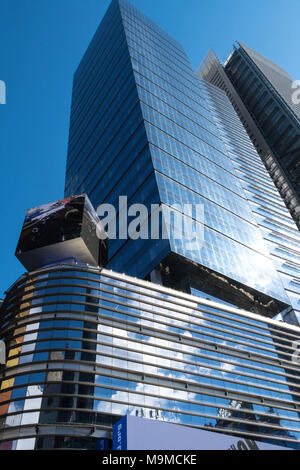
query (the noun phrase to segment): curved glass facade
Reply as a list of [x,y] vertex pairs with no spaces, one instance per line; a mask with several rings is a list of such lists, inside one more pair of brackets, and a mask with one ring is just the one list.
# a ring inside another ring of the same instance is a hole
[[298,448],[300,443],[300,366],[293,360],[294,342],[300,339],[300,329],[259,316],[112,272],[72,265],[59,265],[23,275],[9,290],[0,312],[0,338],[5,340],[7,347],[7,363],[0,376],[0,449],[29,449],[66,448],[99,449],[109,448],[113,423],[126,414],[218,431]]

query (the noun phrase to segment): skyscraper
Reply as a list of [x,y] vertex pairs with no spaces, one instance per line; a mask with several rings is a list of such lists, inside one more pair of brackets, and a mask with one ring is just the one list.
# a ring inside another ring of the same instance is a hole
[[[290,77],[288,73],[278,66],[239,41],[224,64],[224,72],[232,84],[241,102],[236,101],[240,112],[243,116],[246,125],[262,157],[286,204],[300,229],[300,115],[299,84]],[[203,75],[209,73],[209,68],[202,67]],[[210,79],[215,78],[210,73]],[[211,60],[210,65],[215,61]],[[243,108],[243,104],[247,111]]]
[[[198,71],[198,75],[216,86],[210,89],[218,102],[219,115],[221,111],[221,105],[223,94],[218,88],[225,91],[240,118],[239,120],[231,108],[230,119],[225,120],[220,116],[223,133],[227,141],[227,148],[232,157],[253,212],[255,218],[268,247],[279,274],[283,282],[294,311],[290,314],[286,312],[291,322],[295,316],[299,321],[300,316],[300,234],[283,201],[265,167],[266,163],[264,156],[271,158],[271,151],[268,145],[234,86],[229,79],[224,68],[211,50],[202,63]],[[242,141],[236,139],[235,134],[238,127],[240,135],[250,133],[258,153],[248,138]],[[247,148],[244,147],[247,141]],[[284,188],[288,188],[287,183]]]
[[[159,278],[161,283],[201,295],[210,295],[239,306],[272,316],[290,307],[290,302],[256,221],[242,185],[242,180],[226,147],[226,140],[220,131],[207,91],[208,85],[197,78],[182,47],[128,2],[113,0],[74,76],[65,195],[87,192],[94,206],[110,203],[117,207],[119,196],[125,196],[129,206],[143,202],[151,215],[153,204],[159,205],[165,221],[174,205],[182,220],[197,236],[192,242],[185,237],[178,238],[174,224],[167,238],[146,237],[137,240],[118,238],[110,241],[109,267],[117,271],[141,277]],[[250,145],[246,134],[240,133],[246,147]],[[224,94],[224,106],[230,108],[230,104]],[[196,211],[201,206],[204,211]],[[146,217],[141,224],[148,222]]]

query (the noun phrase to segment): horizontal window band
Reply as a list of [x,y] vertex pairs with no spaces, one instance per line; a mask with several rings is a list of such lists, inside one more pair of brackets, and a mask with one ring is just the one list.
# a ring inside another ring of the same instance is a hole
[[[76,372],[87,373],[95,375],[99,375],[98,371],[102,368],[106,370],[112,369],[121,371],[124,374],[124,368],[116,365],[99,364],[91,363],[84,361],[79,361],[64,359],[62,360],[51,360],[35,363],[36,369],[32,363],[31,370],[27,364],[15,366],[11,368],[12,372],[5,375],[2,379],[2,384],[16,378],[17,377],[28,374],[56,372]],[[216,385],[208,385],[203,383],[189,380],[186,378],[181,380],[184,384],[184,386],[199,387],[199,393],[210,395],[217,392],[221,393],[221,398],[228,397],[234,399],[239,395],[239,400],[243,397],[249,400],[253,398],[267,404],[268,403],[277,404],[290,404],[295,410],[299,409],[300,401],[290,401],[283,398],[272,397],[265,395],[257,395],[252,392],[238,391],[234,389],[221,387]],[[139,373],[143,376],[146,375],[155,379],[164,380],[167,378],[162,374],[138,371],[127,366],[126,370],[130,373],[136,374]],[[152,364],[141,363],[138,361],[127,359],[126,362],[130,362],[138,364],[152,366]],[[102,356],[118,360],[126,360],[121,358],[112,356],[104,353]],[[190,374],[201,377],[211,378],[208,376],[199,374],[191,371]],[[181,369],[172,368],[172,371],[182,373]],[[42,369],[38,369],[42,364],[46,366]],[[181,381],[173,377],[172,380],[180,382]],[[55,366],[48,368],[47,364]],[[299,394],[289,393],[291,396]],[[97,354],[93,350],[91,354]],[[234,384],[238,382],[230,381]],[[222,381],[219,377],[217,380]],[[189,372],[184,373],[189,375]],[[158,368],[163,369],[163,367]]]
[[[175,334],[175,337],[170,338],[170,336],[162,335],[157,335],[153,338],[164,339],[162,340],[172,341],[174,345],[178,344],[192,347],[199,348],[199,342],[195,344],[189,339],[188,341],[184,341],[184,337],[179,340],[179,336]],[[274,365],[274,362],[267,361],[263,361],[254,357],[250,358],[248,353],[247,356],[236,353],[236,350],[232,350],[235,352],[231,352],[231,356],[245,359],[250,362],[252,358],[252,360],[256,362],[261,363],[268,365]],[[105,318],[102,314],[102,324],[110,327],[117,328],[124,328],[124,323],[117,325],[118,320],[112,320],[110,316],[105,324]],[[143,334],[147,335],[147,328],[143,328],[143,330],[141,333],[141,326],[134,325],[135,328],[130,328],[127,324],[125,330],[133,333]],[[218,351],[219,353],[224,354],[223,350],[217,348],[215,344],[210,348],[209,346],[202,344],[202,346],[208,351],[214,352]],[[268,369],[261,369],[264,371],[269,372],[276,375],[283,375]],[[289,365],[289,370],[294,370],[298,373],[300,369]],[[294,379],[296,378],[293,375],[286,373],[285,376]],[[111,337],[110,333],[96,332],[99,334],[103,334],[109,337]],[[202,354],[192,353],[199,357],[207,357]],[[123,336],[114,335],[114,337],[125,340]],[[255,370],[260,370],[257,366],[253,366],[249,365]],[[130,339],[132,341],[138,343],[142,341],[138,340]],[[172,349],[176,352],[177,351],[182,352],[182,349]],[[216,359],[218,362],[218,357],[213,357],[210,359]],[[59,315],[59,312],[54,312],[54,315]],[[52,319],[58,319],[61,317],[55,317]],[[24,332],[19,334],[21,338]],[[68,312],[66,315],[73,315]],[[143,344],[147,345],[150,344],[146,342]],[[76,315],[81,315],[78,311]],[[99,318],[99,315],[93,314]],[[66,320],[70,320],[69,316]],[[232,362],[228,362],[229,364],[233,364]],[[283,367],[282,364],[278,367]],[[187,351],[186,354],[190,354]],[[244,367],[250,367],[248,365]],[[228,351],[225,352],[228,354]]]
[[[157,295],[151,294],[151,287],[147,286],[143,288],[149,289],[149,293],[143,293],[128,286],[119,286],[111,282],[116,278],[110,278],[107,272],[104,276],[111,280],[107,280],[103,279],[103,271],[98,273],[99,278],[93,280],[87,277],[82,276],[77,276],[74,278],[61,275],[47,280],[63,279],[76,281],[77,279],[91,281],[97,284],[97,285],[102,284],[112,287],[118,287],[123,290],[137,294],[138,296],[149,297],[149,299],[155,299],[154,302],[149,300],[148,301],[143,299],[143,303],[148,303],[152,306],[157,306],[156,300],[160,300],[174,305],[174,307],[165,307],[162,305],[158,307],[162,308],[183,314],[190,315],[202,319],[201,312],[203,312],[215,317],[219,317],[223,319],[240,323],[247,326],[245,330],[270,337],[270,334],[259,333],[255,330],[259,329],[270,333],[274,332],[274,337],[282,341],[282,337],[278,336],[278,329],[284,332],[286,336],[291,338],[291,340],[299,338],[300,332],[299,328],[293,328],[298,332],[291,335],[288,323],[286,332],[286,326],[279,323],[276,324],[277,330],[271,327],[274,325],[274,321],[270,321],[270,319],[259,316],[257,322],[265,323],[266,326],[258,325],[253,325],[253,329],[249,328],[252,324],[247,323],[246,318],[247,320],[246,312],[242,311],[240,314],[236,311],[232,312],[228,311],[229,315],[226,316],[226,307],[221,304],[213,304],[214,308],[220,310],[218,313],[205,310],[205,306],[210,306],[209,302],[203,303],[203,307],[199,309],[199,305],[203,299],[193,296],[189,300],[192,304],[187,306],[186,302],[181,304],[177,301],[176,291],[169,291],[168,294],[173,294],[175,298],[159,299]],[[44,283],[45,280],[36,281],[36,280],[29,281],[29,278],[25,287],[31,286],[34,291],[36,283]],[[193,311],[193,313],[187,312],[180,310],[180,307],[186,308],[190,308],[194,311],[197,311],[201,314],[197,317]],[[91,288],[90,284],[83,286],[80,284],[72,283],[69,287],[84,287]],[[132,279],[131,285],[135,287],[143,287],[134,283],[135,279]],[[160,293],[156,285],[152,285],[154,292]],[[19,295],[19,299],[23,299],[24,295],[24,291]],[[238,318],[229,317],[232,313]],[[92,287],[95,289],[104,290],[95,286]],[[254,317],[250,315],[248,315],[250,320]],[[188,293],[186,297],[191,297]],[[52,288],[51,284],[48,288]],[[22,289],[21,285],[18,289]],[[108,293],[112,293],[109,290]],[[181,301],[180,297],[178,300]]]
[[[234,413],[245,413],[249,415],[253,415],[266,418],[274,418],[274,414],[266,413],[245,408],[234,409],[228,405],[221,405],[217,403],[214,404],[207,401],[202,402],[189,399],[185,399],[178,397],[167,398],[162,395],[156,395],[152,393],[141,392],[136,390],[123,388],[118,388],[115,386],[95,384],[79,381],[67,381],[64,380],[60,382],[49,381],[44,384],[59,385],[75,385],[97,389],[103,389],[118,392],[124,392],[130,394],[138,395],[145,398],[154,398],[160,400],[169,400],[180,403],[187,404],[192,404],[205,407],[222,409],[230,411]],[[0,401],[0,406],[11,403],[15,403],[26,400],[31,399],[60,398],[71,398],[101,401],[101,400],[115,403],[115,400],[95,395],[87,395],[76,393],[72,394],[55,392],[57,393],[45,393],[38,395],[25,396],[5,401]],[[299,423],[299,433],[300,431],[300,418],[293,418],[276,414],[275,416],[280,420],[285,420]],[[187,393],[194,394],[190,389],[175,389],[173,390],[183,391]],[[147,385],[144,381],[139,383]],[[260,401],[259,406],[264,406]],[[16,387],[12,387],[12,391],[16,389]],[[187,415],[191,413],[186,410]],[[161,385],[155,385],[159,388]],[[176,412],[181,410],[175,409]],[[296,415],[297,411],[293,410]],[[28,383],[27,387],[31,387]],[[215,395],[211,397],[217,398]],[[16,413],[8,413],[9,415]],[[256,405],[253,402],[251,404]]]
[[[128,404],[122,401],[118,401],[102,400],[103,401],[117,405],[131,406],[135,407],[139,410],[143,409],[151,411],[160,411],[175,414],[179,414],[192,417],[198,418],[202,418],[223,421],[231,423],[241,424],[245,425],[250,425],[254,427],[261,427],[276,431],[277,430],[283,430],[282,426],[276,426],[268,423],[260,422],[249,420],[244,420],[233,418],[219,417],[215,415],[200,414],[194,413],[189,413],[185,411],[170,409],[172,408],[161,408],[142,406],[139,404]],[[99,411],[93,410],[89,410],[82,408],[74,408],[56,407],[51,408],[40,408],[29,410],[23,410],[23,412],[7,414],[2,416],[5,418],[33,413],[38,413],[49,412],[50,409],[52,413],[53,412],[63,412],[92,413],[96,416],[103,414]],[[284,430],[290,431],[298,434],[298,431],[292,428],[286,428],[285,426]],[[60,422],[53,420],[53,423],[44,423],[47,424],[55,424]],[[174,424],[178,424],[178,422],[174,421]],[[39,423],[35,423],[33,424],[39,425]],[[18,427],[22,428],[22,424]],[[172,422],[171,420],[166,422]],[[265,435],[262,432],[261,435]],[[299,439],[300,442],[300,436]]]
[[[179,392],[183,391],[186,392],[200,394],[204,394],[213,398],[217,398],[234,401],[242,401],[247,404],[274,408],[299,414],[299,406],[288,407],[286,403],[274,403],[274,400],[262,400],[256,397],[253,401],[250,396],[241,397],[239,393],[236,393],[230,396],[230,394],[218,394],[216,389],[203,392],[202,388],[200,384],[190,383],[183,381],[174,386],[173,383],[166,384],[167,379],[160,379],[155,376],[151,377],[150,374],[137,376],[138,372],[130,372],[130,378],[124,378],[124,374],[123,370],[118,376],[118,369],[107,367],[97,374],[95,371],[79,371],[76,369],[57,370],[53,369],[49,369],[50,372],[65,372],[89,374],[97,376],[97,375],[118,380],[126,380],[135,383],[142,383],[143,385],[172,388]],[[45,385],[69,385],[73,386],[77,384],[81,386],[86,386],[96,388],[105,388],[95,382],[72,381],[68,380],[58,381],[52,380],[47,382],[40,382],[32,385],[44,386]],[[30,384],[23,384],[5,389],[4,394],[8,391],[12,392],[19,389],[30,386]],[[297,422],[299,420],[282,417],[281,419],[293,420]],[[127,392],[129,393],[140,394],[133,390],[132,390]],[[158,384],[156,380],[162,380],[163,384]],[[141,395],[148,396],[152,394],[141,393]],[[266,413],[260,412],[256,413],[266,416]],[[211,404],[210,407],[217,407],[217,404]],[[219,405],[223,408],[222,409],[227,407],[223,405]],[[201,402],[195,402],[195,404],[201,404]],[[109,373],[110,368],[113,373]],[[61,394],[62,397],[67,394]],[[123,389],[122,391],[127,391]]]
[[[20,426],[12,426],[3,430],[0,429],[0,442],[5,442],[13,440],[22,441],[32,438],[47,437],[87,437],[91,439],[99,439],[98,435],[92,436],[90,431],[95,429],[106,432],[106,436],[101,436],[112,440],[112,427],[103,425],[93,425],[85,423],[78,423],[74,424],[70,423],[63,423],[45,424],[39,423],[36,425],[29,424]],[[112,418],[117,420],[117,414]],[[118,419],[122,419],[120,415]],[[39,432],[37,435],[37,427]],[[24,431],[24,435],[20,434]],[[50,450],[54,450],[52,446]],[[17,433],[14,435],[14,431]]]
[[[117,335],[112,336],[109,333],[91,329],[82,329],[78,327],[51,327],[47,328],[38,328],[35,330],[32,329],[28,332],[23,332],[9,338],[10,341],[17,338],[22,338],[27,335],[36,334],[42,332],[67,331],[65,330],[83,332],[106,336],[113,339],[124,341],[128,341],[131,343],[136,343],[155,348],[164,349],[168,352],[173,351],[179,353],[183,356],[193,356],[205,358],[206,356],[202,354],[164,347],[159,345],[152,345],[145,341],[132,338],[124,337]],[[10,348],[10,353],[9,360],[20,357],[26,357],[26,355],[32,355],[41,351],[34,349],[23,354],[12,355],[12,351],[21,346],[26,346],[39,344],[50,341],[67,341],[85,342],[97,346],[102,346],[115,348],[134,353],[138,351],[130,347],[126,347],[111,343],[105,343],[102,341],[83,337],[69,336],[61,336],[53,337],[49,336],[48,338],[34,339],[31,341],[24,341],[17,346]],[[200,363],[191,361],[184,357],[179,360],[175,358],[171,359],[167,356],[148,351],[147,353],[142,353],[154,358],[158,358],[162,360],[169,360],[214,370],[218,370],[225,373],[226,371],[223,367],[211,366],[207,367],[206,363]],[[300,384],[289,382],[284,382],[267,377],[267,381],[297,388],[300,388]],[[256,376],[243,372],[231,370],[227,372],[229,373],[262,380],[265,379],[261,376]],[[75,348],[73,351],[91,352],[88,350]],[[251,365],[237,364],[240,367],[251,368]],[[224,360],[224,364],[233,365],[232,362]],[[53,320],[63,321],[63,318],[53,318]],[[268,369],[262,369],[263,372],[268,372],[273,373]],[[138,334],[143,334],[139,327]],[[95,355],[102,353],[93,351]],[[48,318],[42,321],[50,321]],[[70,318],[66,318],[66,321],[70,321]],[[213,356],[208,359],[214,360]],[[215,347],[214,351],[219,351]],[[277,373],[272,374],[280,375],[277,371]],[[282,376],[287,377],[284,373]],[[69,349],[63,348],[67,351]],[[30,323],[34,325],[36,323]],[[215,359],[219,361],[220,359]]]
[[[125,319],[116,318],[100,313],[96,313],[100,325],[104,320],[118,323],[121,325],[126,324],[126,329],[130,332],[130,327],[137,328],[143,328],[145,335],[156,337],[162,337],[168,340],[177,342],[178,338],[185,344],[191,345],[192,341],[195,347],[203,347],[209,350],[218,349],[219,353],[226,353],[236,357],[236,349],[232,346],[226,346],[203,339],[199,339],[191,337],[187,337],[182,333],[177,333],[144,325],[138,325],[134,322]],[[293,362],[286,359],[272,357],[258,352],[248,351],[239,351],[239,357],[256,361],[283,367],[288,366],[292,369],[298,370]],[[131,314],[127,312],[125,313],[120,310],[116,311],[112,308],[102,306],[97,308],[138,318],[142,318],[138,315]],[[35,304],[33,308],[38,308],[44,306],[64,304],[69,302],[59,301],[61,302],[44,302],[41,304]],[[78,305],[89,306],[95,309],[95,304],[78,302],[72,301],[69,305]],[[239,342],[233,339],[227,341],[235,342],[242,345],[248,345],[247,343]],[[9,330],[18,328],[17,323],[9,327]],[[278,353],[278,354],[289,357],[292,355],[290,354],[282,352]],[[207,334],[207,335],[217,339],[217,335]],[[16,337],[23,337],[23,332],[16,335]],[[154,321],[146,317],[146,321]],[[158,321],[156,322],[168,326],[168,325]],[[256,346],[250,345],[253,349]],[[81,313],[85,313],[84,309]],[[176,324],[172,327],[176,328]],[[3,336],[4,332],[1,333]]]
[[[81,370],[75,367],[75,362],[67,361],[69,366],[74,366],[74,368],[68,367],[45,369],[32,368],[32,373],[61,372],[79,373],[95,375],[95,381],[97,376],[104,376],[111,378],[122,380],[127,380],[136,383],[142,383],[151,386],[157,386],[171,388],[178,391],[188,391],[190,392],[228,400],[242,401],[251,405],[269,406],[284,410],[290,411],[295,413],[299,408],[295,403],[268,397],[263,398],[256,395],[251,397],[249,393],[233,391],[233,393],[228,393],[222,389],[218,390],[218,387],[208,387],[203,391],[204,385],[196,382],[191,382],[181,379],[171,379],[167,377],[159,376],[153,374],[134,371],[129,371],[130,378],[124,377],[124,369],[120,369],[115,366],[114,367],[103,364],[95,366],[91,366]],[[7,387],[4,391],[21,388],[30,384],[23,384],[13,387]],[[84,385],[98,387],[95,382],[83,382],[80,384]],[[12,380],[29,372],[27,370],[14,376]],[[75,383],[72,381],[65,380],[62,382],[70,385]],[[62,384],[54,380],[46,383]],[[39,385],[47,384],[43,382],[38,382]],[[49,363],[53,363],[56,361],[49,361]],[[158,384],[157,381],[163,381]],[[291,403],[293,406],[287,406]],[[10,380],[9,376],[6,381]]]
[[[182,326],[175,323],[168,323],[159,319],[155,319],[155,315],[171,320],[176,318],[162,312],[156,312],[152,310],[137,306],[131,303],[129,304],[132,309],[141,311],[141,315],[128,311],[117,310],[122,314],[127,315],[144,320],[152,321],[158,324],[174,327],[187,331],[198,333],[201,332],[208,337],[224,339],[205,330],[208,329],[227,334],[233,337],[227,341],[239,342],[237,343],[261,350],[279,354],[276,350],[262,346],[242,341],[238,338],[243,338],[251,340],[251,341],[285,349],[285,351],[280,351],[280,354],[288,356],[296,350],[292,347],[283,343],[289,341],[280,337],[280,343],[255,338],[255,335],[261,335],[253,330],[226,323],[219,320],[215,320],[201,315],[197,316],[184,312],[153,304],[146,300],[133,299],[121,293],[113,294],[109,291],[104,289],[95,288],[95,290],[109,294],[112,297],[101,297],[100,295],[78,292],[53,292],[43,294],[40,296],[29,297],[27,301],[42,299],[48,299],[54,296],[65,296],[84,297],[92,297],[101,301],[108,303],[120,305],[128,308],[128,303],[118,299],[119,298],[152,306],[155,306],[160,309],[164,309],[169,312],[172,311],[181,315],[193,317],[196,319],[185,319],[178,317],[177,322],[184,323],[193,324],[199,328],[194,328]],[[99,304],[92,304],[89,302],[79,302],[80,304],[85,305],[93,306],[104,310],[115,311],[114,307],[110,307]],[[237,331],[231,331],[225,328],[223,329],[209,323],[215,323]],[[64,302],[63,298],[58,301],[62,303],[78,304],[76,300]],[[44,291],[54,289],[55,286],[39,288]],[[240,330],[253,333],[253,336],[241,334]],[[153,319],[143,315],[145,312],[153,315]],[[75,287],[72,285],[62,285],[56,287]],[[26,296],[19,303],[27,302]],[[18,312],[24,312],[27,310],[18,309]],[[90,287],[81,285],[81,288],[88,288]],[[52,303],[46,301],[45,306]],[[32,293],[38,292],[38,290],[33,290]],[[34,303],[31,308],[36,308]],[[200,323],[204,320],[207,324]],[[269,338],[271,335],[264,335]],[[41,302],[39,306],[45,304]],[[199,319],[199,323],[195,322]],[[231,319],[227,317],[228,321]],[[16,324],[14,320],[14,326]],[[29,296],[30,294],[25,294]]]

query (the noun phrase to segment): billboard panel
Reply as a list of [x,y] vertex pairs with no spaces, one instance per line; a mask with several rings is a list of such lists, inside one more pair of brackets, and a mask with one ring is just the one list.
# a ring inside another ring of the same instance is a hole
[[133,416],[124,416],[121,420],[116,423],[113,428],[113,450],[182,450],[285,450],[291,450],[287,448],[258,442],[251,439],[237,437],[174,424],[164,422],[156,420],[151,420],[140,418]]
[[108,253],[108,241],[100,221],[94,209],[87,196],[84,194],[67,198],[30,209],[27,212],[16,251],[16,256],[29,271],[53,263],[72,259],[95,266],[102,266],[106,264]]

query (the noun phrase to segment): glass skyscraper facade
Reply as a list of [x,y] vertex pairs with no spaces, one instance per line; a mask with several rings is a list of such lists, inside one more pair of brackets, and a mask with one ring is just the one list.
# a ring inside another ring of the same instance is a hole
[[[108,202],[117,207],[119,196],[127,196],[129,205],[143,202],[151,212],[152,204],[159,204],[164,215],[175,205],[182,218],[197,233],[203,233],[202,239],[191,247],[185,238],[178,239],[174,229],[167,239],[110,240],[109,268],[145,279],[159,264],[169,273],[169,279],[164,279],[164,283],[183,289],[198,281],[197,289],[206,291],[218,282],[217,292],[209,292],[230,302],[271,316],[287,308],[290,303],[244,191],[243,186],[211,109],[207,94],[207,87],[195,74],[182,47],[128,2],[114,0],[93,39],[75,74],[74,81],[65,195],[87,192],[94,206]],[[205,209],[203,216],[185,209],[186,204]]]
[[[300,234],[295,223],[292,218],[262,161],[261,157],[246,133],[246,128],[254,138],[257,134],[254,124],[244,105],[214,53],[210,51],[199,69],[199,75],[216,86],[208,86],[212,107],[216,107],[216,114],[222,134],[226,142],[227,150],[231,156],[257,223],[266,242],[271,255],[289,298],[289,302],[293,309],[285,312],[285,320],[300,323]],[[220,89],[225,90],[241,119],[239,119],[232,106],[226,105],[225,95]],[[256,145],[264,149],[265,142],[261,139]]]
[[299,448],[300,434],[300,401],[299,364],[292,358],[295,352],[294,341],[300,341],[300,328],[275,321],[228,306],[202,299],[141,280],[105,270],[78,265],[57,265],[25,274],[9,289],[0,313],[0,338],[5,339],[7,346],[7,364],[0,377],[0,449],[110,449],[112,424],[126,414],[185,425],[295,448]]
[[296,82],[282,69],[242,43],[238,43],[224,65],[224,69],[246,107],[271,150],[265,157],[266,164],[300,230],[300,105],[295,95]]

